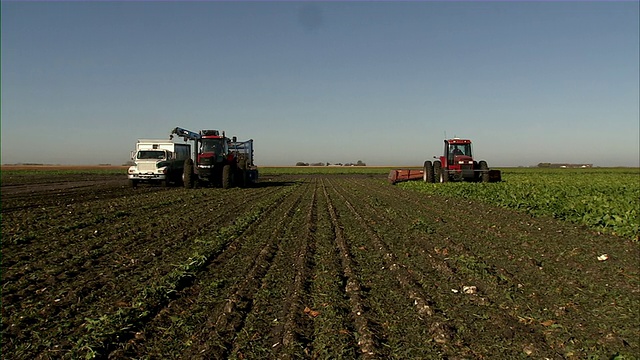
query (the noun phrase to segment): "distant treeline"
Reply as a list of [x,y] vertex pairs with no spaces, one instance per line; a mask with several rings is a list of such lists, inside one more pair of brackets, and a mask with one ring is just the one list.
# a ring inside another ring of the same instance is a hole
[[333,164],[328,162],[326,163],[321,162],[317,163],[313,163],[299,162],[296,163],[296,166],[366,166],[366,164],[361,160],[359,160],[355,163],[335,163]]

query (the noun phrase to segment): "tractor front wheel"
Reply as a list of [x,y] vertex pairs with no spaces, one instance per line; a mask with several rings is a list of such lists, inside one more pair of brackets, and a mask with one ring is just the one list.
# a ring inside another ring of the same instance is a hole
[[231,170],[231,165],[224,165],[222,172],[222,187],[223,189],[227,189],[231,187],[231,175],[232,177]]
[[423,180],[424,182],[433,183],[434,181],[434,167],[431,161],[426,161],[424,162],[423,175]]
[[483,160],[478,162],[481,173],[481,181],[485,183],[490,182],[489,169],[487,162]]
[[448,181],[448,174],[446,170],[447,169],[443,169],[440,161],[435,161],[433,165],[434,167],[434,175],[437,180],[441,183],[444,183]]

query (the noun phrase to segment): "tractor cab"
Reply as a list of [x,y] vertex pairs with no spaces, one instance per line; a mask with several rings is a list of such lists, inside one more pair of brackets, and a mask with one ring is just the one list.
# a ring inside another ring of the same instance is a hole
[[453,166],[457,167],[461,165],[466,165],[473,164],[473,159],[471,141],[466,139],[461,139],[453,138],[455,139],[444,140],[444,156],[441,157],[441,162],[446,167]]
[[217,163],[222,163],[228,153],[228,145],[224,134],[221,136],[218,130],[202,130],[200,133],[198,152],[198,165],[211,166]]
[[220,139],[203,139],[200,144],[200,153],[209,153],[213,152],[214,153],[219,154],[224,152],[224,142]]

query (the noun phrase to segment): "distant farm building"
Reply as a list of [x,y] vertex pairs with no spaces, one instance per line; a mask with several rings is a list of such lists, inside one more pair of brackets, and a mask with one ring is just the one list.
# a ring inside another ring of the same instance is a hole
[[594,164],[582,164],[562,163],[539,163],[536,167],[543,168],[592,168]]

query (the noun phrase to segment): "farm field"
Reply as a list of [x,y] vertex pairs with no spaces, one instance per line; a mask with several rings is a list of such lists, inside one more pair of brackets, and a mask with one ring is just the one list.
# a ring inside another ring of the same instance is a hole
[[[531,211],[545,206],[522,205],[519,210],[474,199],[473,192],[519,184],[518,173],[503,172],[504,184],[387,184],[385,169],[365,170],[264,169],[260,185],[246,189],[128,187],[124,171],[104,169],[9,170],[2,168],[2,354],[5,359],[93,358],[130,359],[249,359],[270,358],[347,359],[468,358],[631,359],[640,357],[640,248],[632,230],[620,230],[601,215],[605,231],[561,216]],[[475,186],[463,194],[443,193],[457,187]],[[625,197],[636,196],[635,183]],[[634,222],[632,208],[626,222]]]

